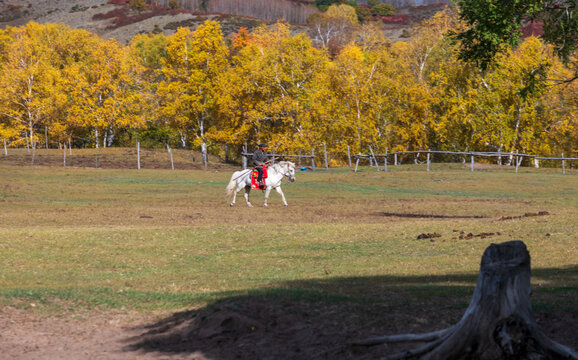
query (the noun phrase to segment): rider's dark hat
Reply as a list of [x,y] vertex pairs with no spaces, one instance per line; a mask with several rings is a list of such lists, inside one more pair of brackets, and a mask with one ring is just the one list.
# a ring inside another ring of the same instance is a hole
[[261,143],[257,146],[261,148],[262,147],[267,147],[267,145],[263,143]]

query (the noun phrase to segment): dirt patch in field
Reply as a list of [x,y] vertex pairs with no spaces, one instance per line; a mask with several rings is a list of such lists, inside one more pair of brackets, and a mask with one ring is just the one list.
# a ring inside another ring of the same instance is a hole
[[[44,318],[16,308],[3,308],[0,312],[0,350],[6,359],[105,359],[110,360],[133,359],[194,359],[198,360],[259,359],[375,359],[399,351],[403,345],[382,345],[370,347],[359,347],[348,345],[353,341],[379,335],[426,332],[447,327],[459,320],[464,310],[441,307],[434,308],[418,307],[411,314],[397,312],[395,308],[372,304],[332,303],[286,300],[268,297],[249,296],[224,300],[206,308],[179,312],[158,318],[130,315],[123,313],[99,313],[84,317],[72,314],[57,318]],[[536,320],[549,337],[570,347],[578,348],[578,312],[557,311],[536,314]]]
[[434,214],[430,214],[408,213],[395,213],[385,212],[381,214],[386,217],[391,217],[414,218],[424,218],[447,219],[470,219],[487,218],[487,216],[479,215],[454,215]]
[[418,241],[420,239],[432,239],[441,237],[442,235],[438,233],[423,233],[417,236]]
[[537,213],[529,213],[529,212],[522,215],[516,216],[504,216],[499,219],[501,220],[506,220],[521,219],[526,217],[530,217],[545,216],[550,215],[550,213],[546,211],[540,211]]

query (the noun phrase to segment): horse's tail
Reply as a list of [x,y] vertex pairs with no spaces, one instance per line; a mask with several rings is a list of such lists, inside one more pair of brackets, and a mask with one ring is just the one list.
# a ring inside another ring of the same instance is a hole
[[235,178],[236,172],[231,178],[231,179],[225,190],[225,195],[227,198],[232,196],[237,186],[237,182],[236,177]]

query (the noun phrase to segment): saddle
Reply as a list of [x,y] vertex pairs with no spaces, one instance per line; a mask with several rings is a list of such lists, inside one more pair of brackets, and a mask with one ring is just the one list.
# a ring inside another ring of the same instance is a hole
[[[266,188],[266,186],[259,187],[258,178],[259,173],[257,169],[258,168],[254,168],[251,175],[251,189],[256,190],[256,189],[260,189],[262,190]],[[263,183],[268,176],[267,173],[267,166],[263,165],[262,167],[263,171],[263,175],[262,177]]]

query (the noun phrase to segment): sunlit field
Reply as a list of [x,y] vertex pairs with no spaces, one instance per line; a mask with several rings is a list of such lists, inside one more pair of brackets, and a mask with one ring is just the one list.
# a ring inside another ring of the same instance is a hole
[[488,244],[516,240],[525,241],[532,258],[533,304],[537,310],[559,309],[578,310],[578,173],[571,169],[563,176],[559,169],[535,169],[491,168],[472,172],[462,164],[432,164],[430,173],[421,165],[390,166],[387,173],[366,167],[356,174],[348,168],[298,172],[296,182],[282,186],[290,207],[283,207],[279,195],[272,191],[268,208],[262,208],[263,192],[251,192],[254,208],[247,207],[239,195],[236,207],[229,207],[223,192],[235,167],[204,170],[124,170],[0,165],[0,304],[45,310],[53,314],[66,310],[105,308],[166,311],[205,305],[216,300],[250,294],[322,301],[376,302],[401,309],[428,302],[462,309],[468,304],[478,272],[481,255]]

